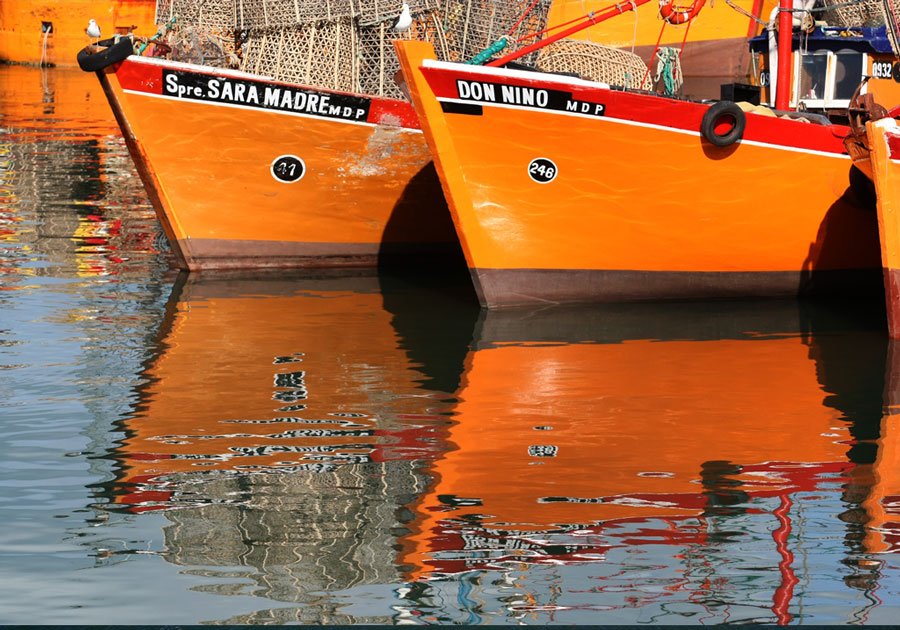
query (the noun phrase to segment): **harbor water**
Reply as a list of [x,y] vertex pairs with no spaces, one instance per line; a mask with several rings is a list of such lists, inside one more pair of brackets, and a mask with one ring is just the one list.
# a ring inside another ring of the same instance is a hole
[[94,75],[75,70],[0,66],[0,523],[0,618],[6,624],[726,624],[891,624],[900,616],[900,347],[887,339],[883,303],[780,301],[643,304],[481,311],[465,273],[409,276],[375,271],[183,274],[174,269],[165,239]]

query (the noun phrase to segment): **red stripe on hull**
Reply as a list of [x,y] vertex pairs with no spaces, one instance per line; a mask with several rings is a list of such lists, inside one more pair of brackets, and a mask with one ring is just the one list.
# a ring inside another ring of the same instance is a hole
[[[461,97],[457,83],[457,79],[530,90],[563,91],[574,101],[604,105],[603,120],[630,122],[698,133],[704,113],[708,110],[709,104],[670,98],[656,94],[625,92],[579,82],[548,81],[545,75],[535,73],[534,78],[508,73],[501,75],[481,71],[457,65],[451,68],[436,66],[423,66],[422,71],[437,99],[459,99],[486,107],[497,106],[528,107],[505,99],[503,90],[495,89],[494,100]],[[797,121],[771,116],[749,115],[743,140],[763,143],[794,149],[804,149],[845,155],[843,140],[850,130],[844,125],[798,125]],[[532,109],[563,115],[567,113],[532,105]]]

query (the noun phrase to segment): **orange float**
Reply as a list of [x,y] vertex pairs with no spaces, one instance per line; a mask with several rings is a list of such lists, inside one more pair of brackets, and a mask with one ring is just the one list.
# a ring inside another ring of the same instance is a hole
[[684,24],[696,17],[705,4],[705,0],[697,0],[688,7],[676,7],[673,0],[660,0],[659,7],[659,16],[666,22],[670,24]]

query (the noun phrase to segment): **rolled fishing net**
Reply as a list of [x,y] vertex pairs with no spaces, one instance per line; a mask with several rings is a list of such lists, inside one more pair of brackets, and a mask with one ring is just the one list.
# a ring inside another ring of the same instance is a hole
[[[211,65],[213,43],[222,49],[221,64],[284,81],[296,82],[317,87],[399,98],[401,94],[393,78],[400,68],[392,43],[397,38],[424,40],[433,43],[438,59],[466,62],[502,38],[507,37],[506,53],[532,43],[533,39],[517,40],[546,29],[551,0],[407,0],[413,24],[401,33],[392,28],[402,9],[402,0],[158,0],[156,22],[162,24],[175,20],[166,42],[172,50],[171,58]],[[534,64],[537,53],[532,53],[519,61]],[[192,52],[190,42],[196,42],[200,49]]]

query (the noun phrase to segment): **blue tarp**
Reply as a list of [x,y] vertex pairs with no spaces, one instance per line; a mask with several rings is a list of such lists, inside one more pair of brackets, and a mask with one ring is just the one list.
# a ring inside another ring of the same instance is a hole
[[[817,27],[808,35],[795,30],[792,39],[792,50],[797,50],[802,43],[804,48],[812,52],[819,50],[830,50],[835,51],[845,49],[870,53],[893,53],[888,39],[886,25],[876,27]],[[768,53],[768,33],[764,33],[750,40],[750,51],[760,53]]]

